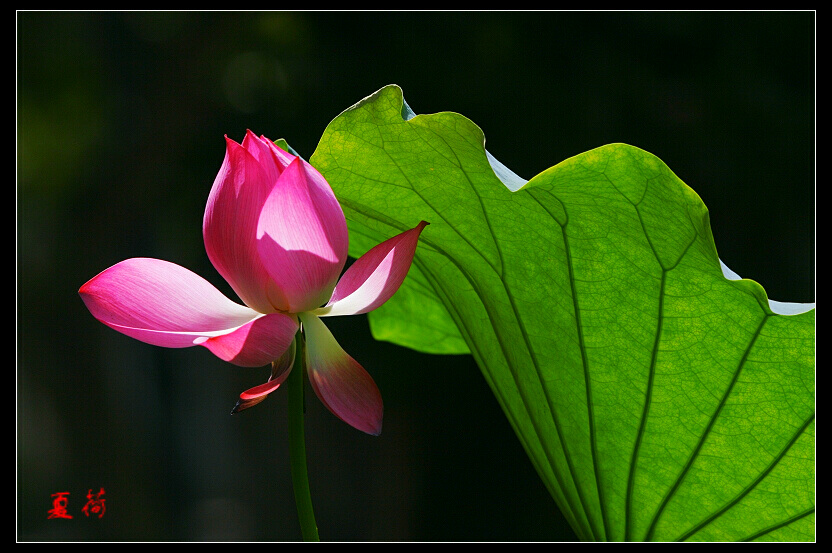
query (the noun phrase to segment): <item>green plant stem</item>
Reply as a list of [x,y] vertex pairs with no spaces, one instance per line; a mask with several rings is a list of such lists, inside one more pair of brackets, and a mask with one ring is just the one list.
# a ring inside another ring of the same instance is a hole
[[296,354],[292,370],[286,382],[288,390],[288,397],[289,452],[291,473],[295,498],[302,534],[304,541],[320,541],[313,510],[308,478],[304,432],[304,367],[305,346],[302,334],[298,333],[296,337]]

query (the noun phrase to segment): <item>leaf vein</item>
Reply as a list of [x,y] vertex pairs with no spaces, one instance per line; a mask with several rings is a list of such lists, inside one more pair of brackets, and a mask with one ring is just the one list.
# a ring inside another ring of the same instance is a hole
[[661,515],[683,481],[697,458],[702,448],[737,382],[752,349],[763,327],[768,319],[767,314],[759,324],[736,368],[733,377],[720,400],[697,444],[691,453],[688,460],[674,483],[665,495],[652,520],[647,532],[645,540],[650,541],[654,533],[656,526]]
[[[739,494],[717,511],[685,533],[674,541],[684,541],[695,534],[718,518],[737,504],[755,488],[776,466],[786,455],[790,449],[803,433],[816,416],[813,412],[796,432],[790,440],[762,473]],[[769,532],[777,528],[771,528],[762,533]]]

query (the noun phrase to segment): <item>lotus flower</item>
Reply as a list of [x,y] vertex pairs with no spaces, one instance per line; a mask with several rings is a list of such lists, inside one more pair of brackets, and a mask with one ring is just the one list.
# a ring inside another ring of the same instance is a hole
[[258,403],[285,381],[292,367],[295,354],[294,338],[301,325],[306,339],[305,358],[309,379],[316,394],[332,413],[354,427],[372,435],[380,434],[383,408],[380,392],[369,374],[341,348],[319,317],[365,313],[379,307],[397,291],[409,269],[424,222],[376,246],[360,258],[340,277],[348,253],[348,233],[344,214],[325,178],[307,162],[278,148],[272,141],[248,131],[241,145],[226,137],[226,155],[209,196],[203,223],[203,236],[209,260],[246,305],[231,301],[205,279],[178,265],[157,259],[131,258],[108,268],[82,286],[79,293],[93,316],[108,326],[131,337],[153,345],[176,348],[201,345],[225,361],[241,366],[262,366],[272,362],[272,375],[268,382],[242,393],[235,412]]

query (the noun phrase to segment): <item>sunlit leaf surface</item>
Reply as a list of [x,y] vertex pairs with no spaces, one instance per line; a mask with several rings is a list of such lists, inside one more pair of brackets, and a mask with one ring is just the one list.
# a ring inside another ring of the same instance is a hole
[[553,498],[583,540],[813,540],[814,532],[814,309],[788,316],[773,312],[763,289],[751,280],[730,280],[722,274],[704,202],[655,156],[625,144],[608,145],[568,159],[524,183],[485,151],[482,130],[455,112],[413,116],[397,86],[384,88],[344,112],[328,126],[311,162],[327,177],[343,206],[350,226],[350,255],[358,256],[371,246],[424,220],[431,223],[423,233],[410,276],[394,299],[370,316],[374,336],[426,352],[472,354]]

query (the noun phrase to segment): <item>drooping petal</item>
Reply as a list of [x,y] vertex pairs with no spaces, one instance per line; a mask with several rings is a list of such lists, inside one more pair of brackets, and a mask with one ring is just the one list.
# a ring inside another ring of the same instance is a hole
[[317,396],[333,414],[348,424],[369,434],[379,435],[382,427],[383,405],[381,395],[371,376],[350,356],[342,349],[323,322],[316,316],[309,313],[298,314],[302,322],[306,338],[306,348],[305,359],[310,382]]
[[242,366],[259,366],[279,357],[286,349],[297,328],[294,318],[283,314],[263,315],[247,307],[234,303],[203,278],[180,266],[163,260],[144,258],[133,258],[121,262],[107,269],[83,285],[79,292],[88,309],[98,320],[116,330],[141,341],[159,346],[177,348],[203,345],[223,359]]
[[235,414],[254,406],[265,400],[268,395],[277,389],[288,378],[294,363],[296,352],[296,342],[293,340],[291,344],[281,357],[272,363],[271,376],[266,383],[254,387],[241,393],[240,398],[235,406],[232,410],[231,414]]
[[295,313],[314,309],[324,304],[330,296],[347,257],[348,239],[346,222],[341,208],[328,184],[316,170],[300,158],[295,158],[284,171],[264,204],[257,228],[257,242],[260,258],[268,273],[285,295],[286,303],[278,306],[280,310]]
[[344,274],[338,282],[327,306],[313,311],[320,316],[332,316],[357,314],[371,311],[382,305],[398,290],[406,276],[411,265],[420,233],[428,223],[423,220],[418,226],[391,238],[377,245],[360,257]]
[[264,268],[257,251],[256,237],[257,223],[265,201],[277,181],[282,168],[275,160],[270,148],[249,132],[244,140],[245,147],[226,137],[227,148],[225,158],[211,190],[206,207],[203,223],[203,234],[207,255],[217,270],[230,285],[246,305],[262,313],[275,312],[275,307],[286,303],[283,293]]

